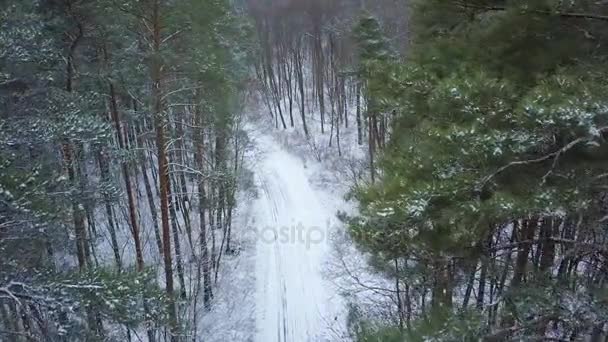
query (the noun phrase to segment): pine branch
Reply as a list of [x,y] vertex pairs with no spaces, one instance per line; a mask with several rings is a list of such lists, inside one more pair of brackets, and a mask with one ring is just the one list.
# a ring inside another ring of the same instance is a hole
[[505,244],[491,248],[490,252],[494,253],[503,250],[510,250],[516,248],[518,248],[523,245],[539,245],[547,241],[552,242],[556,244],[560,244],[569,246],[574,247],[579,247],[587,249],[590,251],[599,253],[603,255],[608,255],[608,248],[604,247],[603,245],[590,242],[586,242],[570,239],[552,237],[547,239],[538,239],[526,240]]
[[8,298],[13,300],[14,302],[20,306],[24,306],[23,305],[21,301],[15,293],[8,288],[13,284],[9,284],[9,286],[1,287],[0,288],[0,293],[2,293],[6,295],[1,297],[0,298]]
[[[483,342],[496,342],[508,340],[515,334],[523,330],[530,330],[545,326],[551,322],[559,319],[559,315],[549,315],[547,316],[543,316],[539,318],[521,325],[515,325],[497,331],[491,334],[485,336],[480,340]],[[544,338],[541,340],[545,340]]]
[[[522,12],[526,12],[545,15],[556,15],[564,18],[587,19],[593,20],[608,21],[608,16],[590,13],[564,12],[555,12],[544,10],[530,10],[522,9]],[[462,2],[458,1],[456,5],[464,9],[475,9],[487,11],[506,11],[508,8],[505,6],[487,6],[471,4],[466,2]]]
[[[515,161],[509,163],[501,167],[493,173],[483,178],[477,187],[476,192],[481,193],[484,189],[488,182],[495,177],[506,170],[514,166],[526,165],[531,164],[543,162],[548,160],[554,158],[551,169],[543,177],[543,182],[553,171],[556,168],[559,157],[576,146],[582,143],[588,142],[592,142],[594,140],[587,138],[578,138],[569,143],[563,147],[556,151],[538,158],[525,160]],[[597,130],[601,133],[604,133],[608,131],[608,127],[602,127]]]

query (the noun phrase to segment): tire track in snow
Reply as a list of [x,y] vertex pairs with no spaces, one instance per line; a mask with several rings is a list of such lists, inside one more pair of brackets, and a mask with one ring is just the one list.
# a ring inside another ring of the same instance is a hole
[[[274,261],[276,266],[276,283],[281,285],[281,308],[277,307],[277,341],[286,341],[287,330],[288,330],[285,317],[286,307],[286,302],[285,293],[286,293],[284,281],[281,276],[282,273],[281,268],[281,260],[279,255],[278,244],[273,242]],[[269,206],[272,218],[272,223],[275,225],[279,223],[278,219],[279,215],[278,204],[276,200],[276,196],[270,192],[266,177],[262,177],[260,180],[265,197],[264,199]],[[264,282],[265,289],[268,289],[270,284],[268,283],[269,279]],[[273,238],[275,242],[278,240],[278,235],[274,231]],[[267,271],[265,275],[269,275]]]
[[[261,163],[256,169],[256,177],[263,194],[254,204],[259,232],[256,250],[256,342],[290,342],[327,341],[322,332],[327,328],[327,320],[334,320],[330,309],[331,293],[327,293],[328,286],[321,274],[322,264],[327,251],[327,241],[310,244],[308,239],[310,232],[326,229],[326,220],[333,218],[334,213],[322,207],[318,195],[312,188],[305,173],[302,161],[284,151],[269,137],[260,137],[258,141],[258,148],[264,153]],[[303,227],[303,234],[298,233],[296,225]],[[325,230],[324,237],[329,233]]]

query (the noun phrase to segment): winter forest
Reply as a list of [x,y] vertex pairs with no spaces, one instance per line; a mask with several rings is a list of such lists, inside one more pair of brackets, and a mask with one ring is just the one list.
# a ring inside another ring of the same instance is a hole
[[0,341],[257,342],[608,341],[608,142],[608,28],[608,2],[589,0],[0,0]]

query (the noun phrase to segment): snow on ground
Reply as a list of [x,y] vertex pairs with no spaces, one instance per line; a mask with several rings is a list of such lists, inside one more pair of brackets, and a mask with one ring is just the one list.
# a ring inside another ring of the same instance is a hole
[[255,288],[254,284],[255,274],[256,246],[255,234],[252,230],[253,206],[249,205],[252,199],[251,194],[241,194],[242,196],[239,200],[240,205],[237,209],[233,221],[234,244],[239,253],[224,257],[218,276],[218,280],[214,288],[214,296],[211,308],[209,312],[199,309],[202,318],[198,329],[202,335],[199,340],[208,342],[243,341],[252,341],[255,330]]
[[[352,339],[350,329],[356,322],[351,319],[373,322],[383,322],[390,321],[396,317],[395,280],[378,273],[369,263],[369,255],[361,252],[350,237],[344,224],[338,221],[336,214],[342,212],[353,216],[356,212],[356,204],[345,199],[352,186],[369,183],[366,140],[363,136],[362,145],[358,145],[355,108],[352,104],[348,111],[350,126],[340,128],[340,148],[338,148],[335,132],[327,122],[325,133],[321,133],[318,113],[307,119],[310,135],[308,139],[303,134],[298,110],[294,110],[295,126],[286,129],[276,128],[268,118],[267,110],[260,108],[252,114],[250,120],[255,122],[260,133],[249,130],[251,135],[263,136],[281,147],[273,146],[269,150],[281,149],[297,161],[290,161],[291,166],[299,161],[304,168],[304,173],[315,198],[313,205],[320,206],[324,216],[331,219],[330,230],[325,232],[327,244],[323,248],[323,260],[318,265],[325,291],[333,294],[340,299],[341,311],[336,315],[340,324],[332,324],[326,320],[325,332],[331,335],[327,339],[333,341],[347,341]],[[284,341],[308,341],[305,339],[294,339],[288,338]],[[281,165],[282,172],[288,172],[289,168]],[[267,148],[264,143],[260,148]],[[275,181],[278,177],[270,177]],[[285,217],[279,217],[279,221]]]
[[[309,139],[305,137],[299,121],[299,113],[294,113],[296,127],[277,130],[269,119],[266,110],[258,107],[258,111],[250,114],[248,132],[255,142],[261,160],[258,166],[254,166],[261,195],[259,200],[254,204],[256,215],[262,222],[258,227],[275,227],[270,229],[264,229],[263,241],[257,243],[256,276],[257,341],[350,341],[347,325],[351,298],[344,298],[352,288],[343,284],[349,276],[344,274],[336,254],[336,243],[347,242],[350,255],[342,256],[363,265],[367,264],[364,257],[353,246],[343,225],[336,216],[339,211],[353,213],[354,205],[345,201],[345,195],[356,182],[365,182],[365,146],[358,145],[356,125],[341,129],[341,146],[338,152],[335,133],[330,132],[330,126],[326,125],[326,132],[322,135],[317,115],[309,119]],[[322,235],[322,243],[314,244],[318,234]],[[355,122],[353,111],[350,115],[351,124]],[[304,238],[299,239],[300,230]]]
[[256,322],[257,328],[256,341],[262,342],[283,341],[330,341],[335,340],[334,332],[345,324],[345,309],[342,299],[328,280],[323,277],[323,270],[329,251],[328,238],[331,234],[335,212],[322,204],[321,197],[309,181],[303,161],[287,152],[271,136],[266,135],[257,137],[257,146],[265,154],[256,171],[257,182],[262,193],[254,205],[257,236],[256,281]]
[[335,187],[320,187],[335,182],[318,176],[327,171],[326,167],[304,152],[288,148],[296,146],[299,139],[292,139],[293,145],[286,144],[284,134],[262,125],[257,119],[246,128],[253,143],[253,149],[246,157],[246,167],[254,172],[257,197],[241,199],[233,226],[235,237],[239,237],[240,254],[227,257],[219,278],[211,311],[205,314],[199,327],[204,341],[218,341],[297,342],[346,341],[345,335],[347,311],[345,303],[333,280],[326,276],[327,265],[332,254],[331,237],[342,228],[335,217],[337,210],[343,208],[343,190],[337,191]]

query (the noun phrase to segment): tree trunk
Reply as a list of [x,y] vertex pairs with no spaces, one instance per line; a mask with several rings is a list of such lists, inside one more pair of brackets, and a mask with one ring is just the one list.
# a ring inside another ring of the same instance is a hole
[[[202,267],[203,283],[203,301],[204,305],[208,310],[210,307],[210,302],[213,296],[212,292],[210,272],[210,267],[209,252],[207,242],[207,231],[205,215],[207,200],[205,190],[205,180],[202,174],[198,178],[199,210],[200,230],[199,228],[200,259],[198,265],[199,271]],[[200,172],[202,173],[205,168],[204,163],[204,136],[202,113],[198,112],[195,113],[196,131],[195,135],[196,153],[195,157]],[[200,282],[200,277],[196,280]]]
[[[142,151],[140,155],[140,163],[142,176],[149,209],[151,214],[155,238],[155,239],[159,254],[159,256],[163,256],[163,249],[162,242],[159,230],[157,208],[154,201],[154,197],[151,185],[146,166],[147,164],[146,162],[145,151]],[[139,144],[142,149],[145,145],[142,140],[143,138],[140,137],[140,144]]]
[[[528,257],[531,249],[532,243],[535,233],[536,227],[538,223],[536,218],[532,217],[533,218],[522,220],[520,233],[517,240],[519,243],[514,269],[514,273],[511,282],[510,287],[512,291],[516,290],[522,282],[525,274],[528,263]],[[503,320],[503,326],[507,327],[512,325],[515,319],[515,315],[514,306],[511,300],[507,298],[506,304],[510,311]]]
[[472,265],[467,268],[471,269],[469,271],[469,275],[467,283],[467,285],[463,299],[462,309],[463,311],[467,309],[473,289],[475,280],[475,277],[477,269],[477,260],[476,260],[470,264]]
[[452,304],[452,296],[450,268],[447,262],[442,260],[437,260],[435,263],[435,273],[433,290],[432,295],[432,307],[434,312],[440,313],[447,309],[451,308]]
[[[183,265],[181,249],[181,245],[179,236],[179,232],[177,219],[176,208],[177,196],[171,194],[171,187],[170,183],[168,187],[169,189],[168,197],[169,199],[169,210],[171,217],[171,223],[174,243],[175,249],[175,254],[177,267],[178,279],[180,283],[180,296],[184,301],[186,298],[186,288]],[[173,191],[175,188],[175,182],[173,182]]]
[[544,273],[550,276],[551,272],[550,271],[553,265],[555,256],[555,244],[553,240],[552,241],[554,228],[556,225],[556,220],[551,217],[544,217],[542,221],[541,226],[540,236],[542,245],[541,251],[541,256],[539,266],[540,273]]
[[[79,267],[82,272],[86,267],[87,261],[86,257],[88,248],[83,210],[82,205],[78,203],[76,199],[72,197],[72,210],[76,241],[77,256]],[[83,26],[78,22],[78,32],[75,38],[71,41],[67,58],[66,67],[66,92],[71,93],[73,89],[73,76],[74,68],[73,63],[75,51],[83,34]],[[76,185],[75,162],[72,144],[66,139],[62,146],[63,157],[65,166],[67,170],[69,182],[71,186]],[[72,12],[71,3],[69,0],[67,3],[68,8],[68,12]]]
[[362,135],[362,130],[361,109],[361,87],[360,82],[357,81],[356,90],[356,111],[357,133],[357,137],[358,145],[362,145],[363,144]]
[[298,45],[298,52],[295,54],[296,66],[297,79],[300,96],[300,100],[301,104],[300,113],[302,121],[303,129],[307,140],[309,136],[308,128],[306,123],[305,108],[305,92],[304,87],[303,66],[302,55],[299,51],[300,51],[300,47]]
[[519,246],[515,265],[513,278],[511,282],[511,287],[515,288],[522,282],[526,269],[528,261],[528,257],[531,249],[533,239],[535,234],[535,230],[537,223],[535,218],[522,220],[521,229],[521,233],[518,238]]
[[[143,271],[144,267],[143,253],[141,243],[139,227],[137,220],[137,216],[131,181],[127,163],[123,161],[121,167],[125,184],[125,190],[127,194],[131,231],[134,242],[136,255],[136,263],[138,271]],[[126,149],[123,135],[123,131],[117,105],[115,90],[113,84],[109,81],[110,99],[110,106],[111,116],[114,122],[116,133],[118,140],[120,150]]]
[[404,326],[404,320],[405,320],[403,312],[403,306],[401,296],[400,285],[398,260],[395,257],[394,261],[395,273],[395,288],[397,300],[397,305],[399,321],[399,326],[400,330],[403,330]]
[[[183,171],[178,174],[179,183],[181,188],[181,193],[176,193],[177,204],[182,214],[188,240],[192,253],[194,253],[194,246],[192,236],[192,231],[190,215],[187,182]],[[186,146],[183,142],[184,134],[182,123],[182,118],[179,116],[176,120],[176,147],[177,149],[175,158],[179,164],[186,165],[186,158],[184,158],[185,150]],[[177,189],[177,186],[173,187]]]
[[153,30],[152,34],[153,44],[153,57],[151,71],[152,83],[153,111],[155,124],[158,165],[158,171],[160,198],[162,232],[163,234],[163,247],[165,274],[166,290],[168,298],[167,305],[172,342],[178,342],[178,325],[174,294],[170,228],[169,223],[169,170],[165,142],[165,117],[162,90],[162,77],[161,42],[161,24],[160,5],[159,0],[151,0],[152,4],[152,20]]
[[[109,195],[104,191],[103,194],[104,205],[105,207],[108,224],[108,231],[110,235],[110,240],[117,268],[120,271],[122,268],[122,263],[117,240],[116,233],[116,227],[114,219],[114,214]],[[109,181],[110,179],[108,163],[104,155],[104,151],[98,151],[97,155],[98,163],[100,169],[101,179],[104,181]]]
[[375,175],[374,154],[375,150],[374,141],[373,126],[371,116],[372,115],[368,114],[368,130],[369,128],[368,136],[368,140],[369,162],[371,182],[372,183],[376,182],[375,181]]

